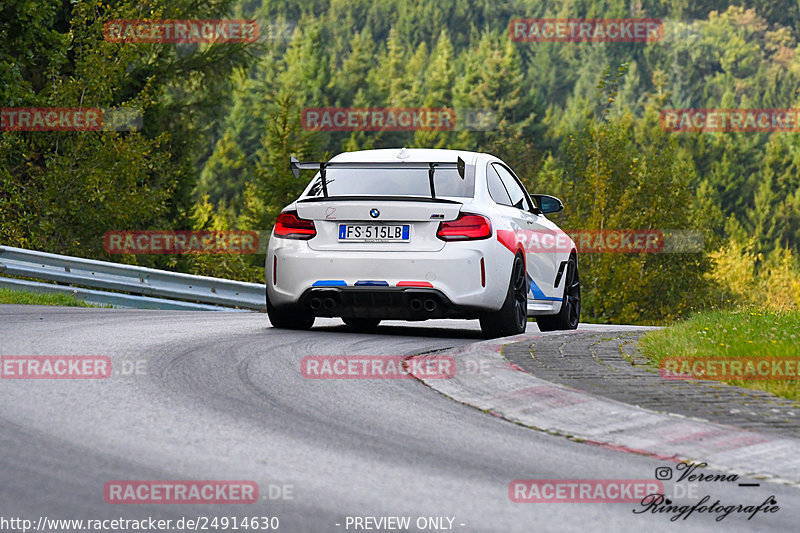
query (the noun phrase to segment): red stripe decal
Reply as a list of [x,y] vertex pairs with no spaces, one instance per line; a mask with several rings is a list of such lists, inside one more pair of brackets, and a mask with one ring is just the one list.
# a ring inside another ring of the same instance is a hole
[[497,238],[500,243],[514,253],[519,249],[519,240],[515,232],[510,230],[497,230]]
[[433,286],[430,282],[424,281],[399,281],[396,286],[399,287],[422,287],[433,288]]

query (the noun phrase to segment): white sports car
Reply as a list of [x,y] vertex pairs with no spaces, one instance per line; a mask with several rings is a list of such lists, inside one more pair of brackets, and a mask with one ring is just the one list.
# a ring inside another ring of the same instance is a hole
[[493,155],[461,151],[425,149],[384,149],[342,153],[325,163],[290,162],[295,177],[301,169],[318,171],[301,195],[278,216],[269,244],[266,262],[266,301],[270,321],[278,328],[309,329],[317,316],[342,318],[347,325],[364,331],[375,327],[382,319],[421,320],[432,318],[478,319],[487,338],[524,333],[528,316],[535,316],[541,330],[576,329],[580,314],[580,288],[576,247],[570,238],[544,215],[564,209],[560,199],[545,195],[529,195],[510,167]]

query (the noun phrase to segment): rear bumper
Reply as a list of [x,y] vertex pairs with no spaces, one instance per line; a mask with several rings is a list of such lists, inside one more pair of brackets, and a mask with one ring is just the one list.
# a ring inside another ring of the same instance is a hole
[[299,303],[307,311],[317,316],[349,318],[353,317],[404,320],[423,320],[435,318],[478,318],[481,310],[454,305],[450,299],[439,290],[426,288],[387,287],[383,288],[369,287],[320,287],[306,290],[301,297]]
[[[446,315],[433,314],[418,318],[433,318],[468,314],[473,316],[476,310],[487,311],[499,309],[505,299],[513,256],[510,251],[493,239],[477,241],[447,243],[442,250],[434,252],[339,252],[311,250],[306,242],[272,238],[266,260],[267,291],[271,302],[274,306],[307,304],[310,308],[310,300],[305,300],[312,291],[326,290],[343,300],[343,309],[359,309],[362,313],[368,306],[361,295],[374,295],[377,308],[389,303],[393,316],[399,317],[408,312],[413,291],[431,291],[432,298],[439,299],[439,308],[448,310]],[[324,314],[324,309],[316,308],[314,313],[323,316],[348,316],[340,314]],[[409,282],[428,287],[407,287]],[[355,286],[368,282],[370,286]],[[481,268],[482,259],[484,272],[482,277]],[[390,318],[385,313],[380,318]]]

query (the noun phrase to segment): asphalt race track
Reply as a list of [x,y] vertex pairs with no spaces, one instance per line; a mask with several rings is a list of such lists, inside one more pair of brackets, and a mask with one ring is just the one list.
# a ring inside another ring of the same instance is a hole
[[[349,333],[338,320],[324,319],[309,333],[272,329],[264,313],[165,312],[13,306],[0,306],[0,355],[104,355],[110,358],[116,374],[101,380],[0,380],[0,517],[71,519],[242,517],[279,517],[279,532],[355,532],[352,517],[409,516],[414,532],[417,519],[443,517],[443,527],[462,532],[621,531],[796,531],[800,520],[800,488],[772,483],[742,489],[734,483],[709,483],[700,491],[729,504],[756,505],[774,494],[781,511],[752,517],[735,513],[717,523],[710,514],[696,514],[673,523],[665,514],[634,514],[635,503],[512,503],[508,484],[515,479],[651,479],[663,460],[584,444],[510,423],[448,398],[415,380],[310,380],[300,375],[300,359],[307,355],[409,355],[472,343],[479,339],[477,322],[433,321],[419,325],[391,322],[372,334]],[[104,498],[104,483],[113,480],[253,480],[259,485],[260,502],[242,505],[108,504]]]

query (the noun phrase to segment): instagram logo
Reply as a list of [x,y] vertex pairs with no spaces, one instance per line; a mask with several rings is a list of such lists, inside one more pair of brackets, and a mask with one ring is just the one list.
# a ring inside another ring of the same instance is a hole
[[672,479],[672,469],[669,467],[659,467],[655,469],[655,479],[663,481]]

